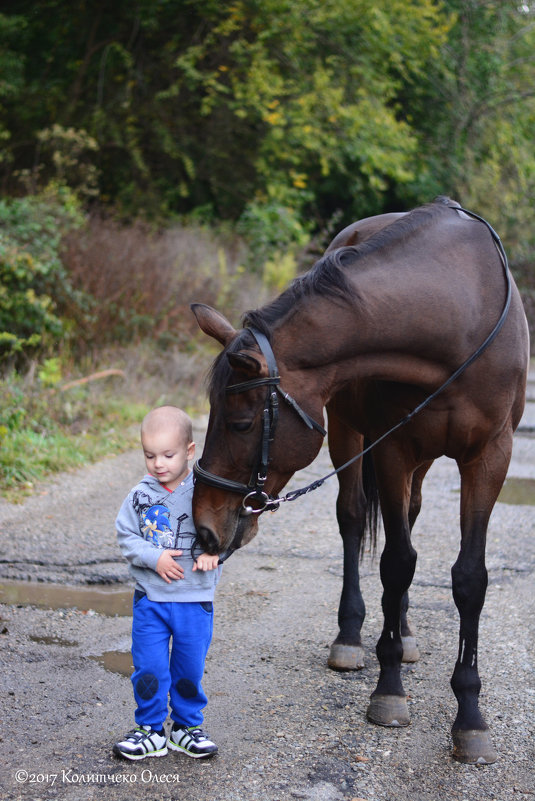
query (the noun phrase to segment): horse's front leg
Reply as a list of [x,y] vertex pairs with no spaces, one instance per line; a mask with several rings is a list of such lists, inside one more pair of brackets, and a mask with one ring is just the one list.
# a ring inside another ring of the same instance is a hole
[[512,435],[505,433],[500,442],[490,444],[476,461],[467,466],[459,464],[461,475],[461,545],[458,558],[452,568],[452,583],[453,597],[460,616],[459,651],[451,681],[451,685],[458,703],[458,712],[452,728],[453,756],[459,761],[471,764],[475,763],[484,764],[496,761],[497,754],[490,739],[487,725],[479,709],[479,696],[481,685],[478,669],[478,639],[479,619],[484,603],[487,585],[487,572],[485,564],[485,548],[487,527],[491,512],[506,475],[512,444]]
[[358,670],[364,666],[364,650],[361,643],[361,630],[366,611],[363,597],[361,592],[359,570],[360,547],[363,530],[363,524],[358,516],[351,514],[348,509],[341,508],[340,497],[337,506],[337,517],[343,544],[343,583],[338,612],[338,620],[339,632],[331,646],[328,661],[329,667],[339,670]]
[[[362,468],[360,460],[338,473],[339,489],[336,507],[337,521],[343,545],[343,583],[338,612],[339,633],[329,649],[328,666],[336,670],[358,670],[364,666],[364,650],[361,643],[361,632],[366,610],[360,587],[359,564],[362,538],[364,534],[366,518],[366,498],[363,491],[362,478]],[[338,467],[362,450],[363,438],[353,430],[348,428],[328,407],[329,419],[329,449],[334,466]]]
[[402,608],[413,577],[416,564],[416,552],[412,546],[410,538],[409,509],[412,481],[412,475],[395,452],[391,449],[385,458],[377,458],[376,467],[385,535],[385,544],[380,563],[380,572],[383,589],[382,604],[384,619],[383,629],[377,645],[376,651],[380,666],[380,673],[376,689],[372,694],[367,712],[368,719],[377,724],[395,727],[408,725],[410,721],[405,693],[402,685],[400,672],[403,650],[401,631]]

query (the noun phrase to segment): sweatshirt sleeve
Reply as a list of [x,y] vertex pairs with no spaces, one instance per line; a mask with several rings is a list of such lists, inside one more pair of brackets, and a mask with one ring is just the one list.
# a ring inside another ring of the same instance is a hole
[[162,549],[144,539],[141,533],[139,519],[133,507],[131,495],[129,495],[123,503],[116,519],[116,527],[118,543],[122,554],[130,564],[140,567],[149,568],[155,571],[157,562],[162,553]]

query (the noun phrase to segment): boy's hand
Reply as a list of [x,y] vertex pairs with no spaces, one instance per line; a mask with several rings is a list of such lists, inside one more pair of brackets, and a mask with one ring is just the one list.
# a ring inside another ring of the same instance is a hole
[[175,556],[179,556],[183,554],[182,550],[164,549],[156,564],[156,571],[167,583],[171,583],[173,580],[184,579],[184,569],[172,558]]
[[214,569],[218,566],[219,560],[219,555],[210,555],[203,552],[197,559],[193,566],[193,571],[199,570],[204,571],[208,571]]

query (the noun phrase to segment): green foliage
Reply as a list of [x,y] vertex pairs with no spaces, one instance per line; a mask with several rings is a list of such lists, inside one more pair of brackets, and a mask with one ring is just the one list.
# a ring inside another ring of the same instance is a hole
[[0,233],[0,359],[7,359],[23,352],[33,352],[38,349],[44,349],[53,338],[59,338],[63,328],[60,320],[52,311],[53,303],[50,295],[46,293],[45,286],[48,277],[46,264],[36,261],[26,250],[21,250],[14,239]]
[[52,357],[44,361],[38,372],[38,378],[44,388],[52,388],[58,385],[62,379],[62,371],[61,362],[58,357]]
[[22,357],[45,351],[57,343],[67,331],[67,324],[58,314],[58,301],[70,291],[69,282],[59,254],[61,238],[66,230],[80,224],[81,216],[70,192],[50,190],[41,195],[11,200],[0,200],[0,360],[19,364]]
[[52,272],[57,266],[58,253],[61,240],[66,231],[83,224],[84,219],[78,202],[74,194],[64,187],[50,184],[44,191],[38,194],[10,200],[0,199],[0,222],[1,230],[12,237],[15,242],[33,256],[42,258],[44,264],[43,269],[48,273]]
[[0,245],[0,357],[5,358],[16,353],[45,346],[48,336],[60,337],[62,329],[61,321],[50,311],[52,304],[50,296],[36,289],[44,275],[40,265],[26,252],[17,250],[7,237],[7,243],[2,236]]
[[292,253],[275,253],[272,259],[268,259],[264,265],[263,276],[263,280],[266,286],[277,293],[280,293],[295,278],[297,271],[297,265],[296,260]]
[[11,134],[7,120],[6,106],[10,101],[19,97],[24,90],[24,56],[19,52],[20,42],[20,34],[24,30],[26,23],[23,17],[18,15],[8,16],[0,12],[0,164],[9,162],[9,151],[2,146],[10,139]]
[[98,169],[91,159],[93,155],[98,149],[96,140],[88,135],[86,131],[72,128],[65,128],[55,123],[50,127],[40,131],[37,136],[40,147],[40,157],[42,161],[47,153],[55,171],[53,179],[60,186],[67,186],[80,199],[86,200],[98,196]]
[[[397,107],[396,94],[402,82],[417,80],[444,41],[449,21],[441,16],[441,5],[427,1],[403,2],[340,0],[334,3],[315,0],[270,0],[266,2],[236,2],[215,7],[210,2],[195,4],[204,11],[205,35],[182,52],[176,60],[178,77],[165,99],[193,93],[198,100],[197,114],[203,119],[200,138],[216,117],[220,122],[217,161],[209,163],[220,192],[219,208],[230,191],[245,191],[253,175],[254,203],[291,205],[298,214],[329,204],[330,215],[342,201],[349,203],[353,214],[381,199],[390,181],[405,182],[412,178],[416,138]],[[239,184],[229,170],[238,169]],[[333,202],[333,186],[338,187],[338,198]]]
[[[420,79],[436,59],[451,24],[442,4],[429,0],[226,0],[167,0],[161,3],[119,1],[94,9],[91,4],[51,0],[41,1],[38,14],[19,14],[19,3],[7,0],[5,18],[20,28],[21,36],[10,43],[24,59],[23,79],[5,110],[10,139],[8,154],[18,171],[41,169],[42,180],[67,180],[70,186],[88,185],[95,192],[98,167],[100,198],[137,213],[189,213],[198,207],[213,207],[218,218],[238,219],[249,204],[280,204],[305,218],[312,213],[328,217],[343,203],[351,215],[380,204],[392,182],[405,183],[414,176],[416,137],[397,99],[401,88]],[[73,174],[81,153],[86,177]]]
[[247,205],[237,224],[237,230],[247,241],[249,250],[248,267],[256,273],[260,273],[266,261],[270,259],[274,254],[289,250],[290,254],[304,247],[310,238],[310,226],[305,226],[296,211],[291,207],[273,201],[264,203],[252,202]]
[[533,149],[533,133],[535,121],[535,62],[533,58],[535,44],[534,5],[510,0],[451,0],[447,7],[455,14],[455,20],[440,59],[430,69],[425,79],[406,97],[420,133],[420,156],[426,164],[416,183],[416,195],[444,193],[450,194],[489,218],[498,229],[514,262],[521,262],[531,257],[535,240],[533,209],[535,202],[535,153]]

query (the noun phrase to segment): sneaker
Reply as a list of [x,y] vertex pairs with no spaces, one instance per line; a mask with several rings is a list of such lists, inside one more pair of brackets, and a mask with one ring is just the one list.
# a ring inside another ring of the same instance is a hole
[[154,730],[149,726],[140,726],[129,732],[124,739],[113,746],[113,753],[119,756],[132,760],[139,760],[148,757],[159,757],[167,755],[168,751],[165,733],[162,727],[160,733]]
[[168,741],[169,748],[176,751],[182,751],[187,755],[196,758],[210,757],[217,753],[218,748],[206,735],[199,726],[193,726],[188,728],[182,727],[175,723],[172,728]]

